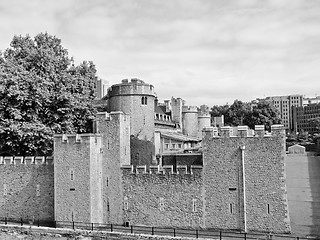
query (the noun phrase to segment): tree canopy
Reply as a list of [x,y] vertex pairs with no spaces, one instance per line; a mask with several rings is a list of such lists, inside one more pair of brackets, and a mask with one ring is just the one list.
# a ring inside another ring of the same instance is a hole
[[29,35],[25,36],[14,36],[9,48],[0,54],[0,155],[8,154],[13,155],[51,155],[53,144],[53,133],[82,133],[91,131],[95,111],[93,103],[95,95],[96,70],[93,63],[85,61],[76,66],[68,55],[68,51],[61,44],[61,40],[46,33],[40,33],[32,39]]
[[211,115],[212,117],[224,115],[224,124],[226,125],[233,126],[246,125],[253,129],[255,125],[265,125],[266,129],[270,130],[272,124],[278,124],[282,122],[277,111],[272,105],[265,101],[261,101],[256,104],[247,103],[237,100],[235,100],[233,104],[229,106],[229,105],[218,106],[216,105],[211,108]]

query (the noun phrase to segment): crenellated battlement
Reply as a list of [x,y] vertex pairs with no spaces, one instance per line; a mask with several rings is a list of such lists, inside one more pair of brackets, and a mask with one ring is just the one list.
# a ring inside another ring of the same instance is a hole
[[24,156],[26,157],[20,156],[0,156],[0,165],[52,165],[54,164],[53,157],[51,156]]
[[86,134],[56,134],[54,135],[55,141],[59,140],[62,142],[60,143],[69,144],[80,144],[80,145],[88,142],[90,138],[91,139],[95,139],[96,142],[97,140],[97,139],[101,137],[100,134],[84,133]]
[[196,106],[182,106],[182,113],[198,113],[198,107]]
[[129,165],[125,165],[121,167],[121,169],[124,175],[132,174],[137,175],[145,174],[148,175],[152,175],[156,174],[161,175],[198,175],[202,174],[203,166],[195,165],[191,165],[189,169],[187,165],[177,165],[175,169],[173,165],[166,165],[162,166],[158,165],[153,165],[149,166],[143,165],[137,166]]
[[119,84],[111,85],[113,86],[108,89],[107,98],[107,99],[115,96],[128,95],[146,95],[155,96],[154,87],[153,85],[145,83],[145,82],[141,80],[136,78],[132,78],[130,81],[127,79],[121,80],[123,81]]
[[249,135],[250,129],[246,126],[238,126],[236,130],[238,131],[235,135],[231,126],[225,126],[220,128],[219,132],[217,127],[207,127],[203,128],[202,133],[203,131],[203,138],[226,138],[237,137],[241,138],[252,137],[269,137],[283,135],[284,128],[283,125],[272,125],[271,128],[271,133],[265,131],[265,126],[263,125],[255,125],[254,134],[255,135]]

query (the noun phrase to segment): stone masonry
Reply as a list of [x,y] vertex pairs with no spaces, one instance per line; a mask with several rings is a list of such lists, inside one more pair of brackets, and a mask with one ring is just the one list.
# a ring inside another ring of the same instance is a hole
[[290,232],[290,228],[284,171],[284,128],[275,124],[272,128],[272,135],[265,135],[261,126],[257,126],[255,136],[248,138],[248,129],[245,125],[238,127],[238,136],[230,136],[231,128],[223,128],[220,137],[212,127],[204,129],[203,148],[203,166],[192,166],[189,173],[186,166],[177,166],[177,172],[173,171],[173,166],[153,167],[149,169],[145,166],[123,166],[122,182],[123,186],[124,220],[137,225],[146,223],[157,226],[217,228],[250,231],[261,231],[283,233]]
[[1,174],[0,181],[0,217],[9,217],[19,219],[21,218],[33,220],[41,219],[39,220],[52,221],[54,218],[54,187],[53,164],[53,158],[37,157],[1,157],[0,162],[0,170]]

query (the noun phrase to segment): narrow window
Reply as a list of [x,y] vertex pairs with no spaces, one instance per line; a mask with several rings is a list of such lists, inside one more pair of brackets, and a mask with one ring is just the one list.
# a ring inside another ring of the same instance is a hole
[[196,205],[196,201],[198,200],[194,199],[192,201],[192,212],[197,212]]
[[129,206],[128,205],[128,197],[124,197],[124,210],[128,210]]
[[165,199],[161,198],[159,200],[159,207],[160,211],[163,211],[164,209],[164,200]]
[[141,104],[143,105],[147,105],[147,98],[148,97],[144,96],[142,97],[141,98]]
[[37,184],[36,187],[36,196],[39,197],[40,197],[40,184]]
[[270,214],[270,204],[267,204],[267,213]]
[[73,181],[74,179],[74,170],[72,167],[70,170],[70,180]]
[[109,201],[107,201],[107,210],[109,213],[110,210]]
[[231,202],[230,205],[229,209],[231,214],[233,213],[233,204]]
[[107,180],[106,183],[108,187],[109,184],[109,180],[107,176]]
[[3,184],[3,195],[6,196],[7,196],[7,184]]

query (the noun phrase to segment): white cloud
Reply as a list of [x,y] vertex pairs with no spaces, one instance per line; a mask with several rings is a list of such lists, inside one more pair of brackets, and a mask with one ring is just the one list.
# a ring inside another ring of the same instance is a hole
[[172,0],[168,1],[154,0],[99,0],[93,1],[75,0],[63,1],[33,0],[29,1],[17,0],[5,0],[0,2],[0,28],[1,32],[0,49],[8,47],[13,35],[29,33],[33,36],[40,32],[46,31],[62,39],[62,44],[69,49],[69,54],[79,62],[83,60],[91,60],[96,64],[100,77],[107,79],[111,84],[120,82],[122,78],[139,77],[154,85],[160,99],[178,96],[186,99],[187,103],[199,105],[205,103],[210,105],[231,102],[235,99],[248,100],[266,95],[299,93],[312,95],[320,75],[318,68],[320,61],[319,53],[320,49],[320,14],[320,2],[312,0],[307,1],[297,0],[271,0],[267,1],[245,0]]

